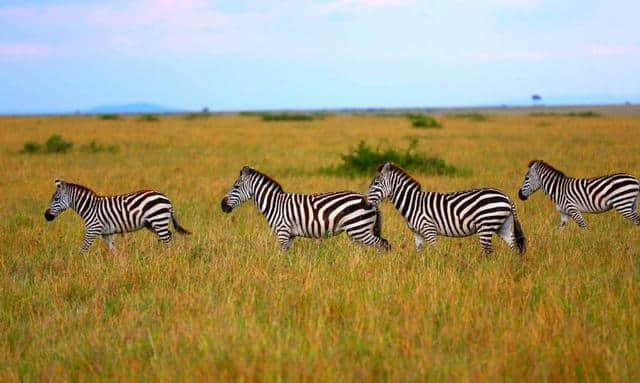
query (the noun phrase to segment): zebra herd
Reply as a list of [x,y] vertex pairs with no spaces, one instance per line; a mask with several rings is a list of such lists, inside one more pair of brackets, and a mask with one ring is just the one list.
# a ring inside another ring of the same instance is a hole
[[[390,243],[381,236],[381,215],[378,205],[388,198],[403,217],[414,234],[416,250],[420,250],[424,242],[434,244],[437,236],[461,237],[477,234],[484,252],[488,254],[492,252],[491,236],[495,233],[521,255],[525,253],[525,237],[517,216],[514,202],[504,193],[491,187],[450,193],[423,192],[419,183],[401,167],[391,163],[386,163],[379,166],[366,195],[351,191],[331,192],[311,195],[288,193],[272,178],[248,166],[243,167],[232,187],[221,201],[221,209],[227,213],[250,198],[264,216],[277,238],[282,250],[290,248],[295,237],[324,238],[346,232],[353,242],[389,251]],[[111,251],[116,249],[112,234],[136,231],[144,227],[156,234],[163,243],[170,243],[172,236],[169,226],[170,219],[176,231],[182,234],[192,234],[179,224],[172,204],[168,197],[156,191],[146,190],[115,196],[100,196],[87,187],[55,179],[56,189],[44,214],[48,222],[70,207],[84,219],[86,230],[81,249],[85,253],[100,234]],[[581,213],[599,213],[613,209],[639,226],[640,218],[636,211],[640,194],[640,181],[631,175],[620,173],[593,178],[571,178],[542,160],[529,162],[528,170],[518,194],[522,201],[540,189],[554,202],[561,216],[560,227],[566,226],[570,216],[581,228],[587,227]]]

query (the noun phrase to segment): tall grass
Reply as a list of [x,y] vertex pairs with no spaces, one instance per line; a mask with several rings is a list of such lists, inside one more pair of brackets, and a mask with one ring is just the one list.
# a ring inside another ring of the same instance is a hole
[[[640,293],[640,237],[637,227],[613,212],[585,216],[589,228],[581,230],[573,223],[558,231],[559,216],[551,202],[540,193],[523,202],[515,198],[530,159],[542,158],[571,175],[583,177],[622,171],[640,176],[636,142],[640,141],[640,117],[628,116],[590,118],[544,117],[549,126],[536,126],[539,118],[524,116],[492,116],[479,131],[475,122],[463,118],[445,129],[418,131],[401,118],[337,116],[313,122],[314,129],[299,129],[286,122],[250,122],[244,117],[214,115],[195,124],[181,116],[163,116],[161,124],[143,124],[129,118],[106,126],[93,116],[61,117],[0,117],[0,168],[5,169],[0,184],[0,381],[315,381],[330,382],[373,381],[534,381],[638,381],[640,377]],[[385,255],[352,244],[345,235],[319,241],[297,238],[290,252],[280,253],[274,235],[251,201],[225,215],[218,203],[246,163],[275,176],[286,190],[308,193],[336,190],[366,191],[370,177],[327,177],[316,170],[354,149],[363,138],[368,145],[386,140],[403,153],[407,135],[429,135],[420,143],[419,153],[436,153],[458,169],[473,168],[469,177],[449,177],[413,172],[425,189],[444,192],[492,185],[513,196],[528,243],[528,255],[522,259],[496,239],[496,253],[485,258],[476,237],[453,239],[438,237],[437,244],[415,253],[413,235],[392,205],[382,203],[383,233],[394,249]],[[86,256],[78,253],[84,231],[82,220],[69,210],[49,223],[42,217],[54,188],[54,177],[87,185],[103,195],[152,188],[168,194],[183,225],[195,233],[189,237],[179,236],[165,249],[147,229],[116,237],[117,252],[111,255],[99,239]],[[65,155],[16,155],[26,141],[42,143],[56,132],[80,145],[94,141],[119,146],[120,155],[98,155],[74,149]]]

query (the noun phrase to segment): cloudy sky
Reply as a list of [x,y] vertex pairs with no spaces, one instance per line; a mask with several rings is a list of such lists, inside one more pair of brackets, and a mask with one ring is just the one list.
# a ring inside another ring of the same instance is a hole
[[229,1],[173,0],[104,1],[92,0],[1,0],[0,5],[0,113],[29,112],[70,112],[98,105],[146,102],[181,108],[225,110],[284,108],[377,107],[480,105],[528,103],[532,93],[540,93],[547,103],[640,102],[640,1],[542,0],[489,0],[477,1],[443,0],[418,1],[406,0],[239,0]]

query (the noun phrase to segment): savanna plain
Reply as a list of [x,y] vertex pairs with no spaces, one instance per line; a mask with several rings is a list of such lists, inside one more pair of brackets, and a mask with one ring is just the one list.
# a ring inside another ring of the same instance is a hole
[[[516,198],[530,159],[542,158],[572,176],[585,177],[623,171],[640,177],[640,116],[527,115],[473,117],[437,115],[442,129],[416,129],[405,116],[329,115],[309,121],[263,121],[259,116],[165,116],[143,119],[131,115],[107,120],[92,116],[0,117],[0,381],[349,381],[639,381],[640,375],[640,229],[614,212],[585,216],[589,228],[581,230],[572,222],[561,231],[555,207],[540,191],[524,203]],[[373,147],[404,149],[414,143],[414,152],[435,156],[464,171],[460,175],[442,176],[412,171],[425,190],[445,192],[487,186],[497,187],[513,197],[527,240],[527,254],[521,258],[495,237],[493,255],[485,257],[475,236],[455,240],[439,237],[436,245],[415,253],[412,233],[389,202],[383,203],[383,234],[394,248],[386,254],[352,244],[345,234],[324,240],[296,239],[291,250],[282,254],[264,219],[250,202],[226,215],[219,204],[244,165],[249,164],[278,180],[286,191],[308,193],[349,189],[365,193],[373,174],[349,177],[330,174],[320,169],[341,164],[341,155],[353,150],[361,140]],[[115,237],[118,250],[111,254],[99,238],[86,255],[78,253],[84,231],[82,220],[70,210],[48,223],[42,215],[54,190],[54,177],[83,184],[102,194],[119,194],[150,187],[170,196],[183,226],[193,231],[191,236],[176,235],[167,249],[147,230]],[[25,141],[44,142],[55,133],[75,144],[67,154],[21,153]],[[93,149],[79,150],[93,141]]]

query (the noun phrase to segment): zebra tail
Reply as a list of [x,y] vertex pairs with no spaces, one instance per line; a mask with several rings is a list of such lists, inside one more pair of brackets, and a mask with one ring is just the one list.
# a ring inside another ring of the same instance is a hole
[[184,235],[188,235],[192,234],[191,232],[180,225],[177,219],[177,217],[174,211],[172,209],[171,214],[171,216],[173,224],[174,227],[177,232]]
[[515,208],[513,213],[514,225],[514,231],[515,243],[517,248],[520,255],[524,255],[526,251],[526,242],[523,230],[515,212]]

